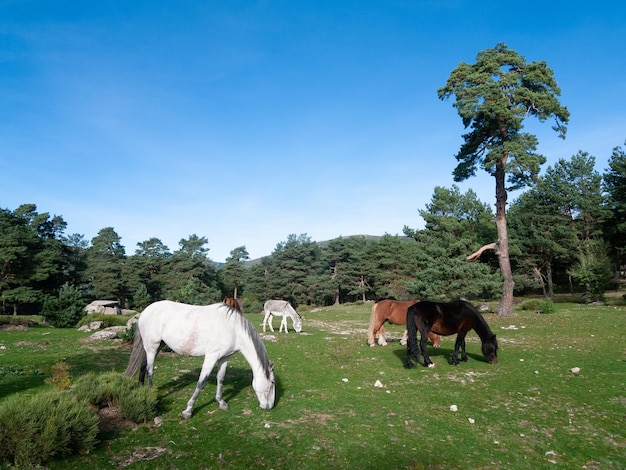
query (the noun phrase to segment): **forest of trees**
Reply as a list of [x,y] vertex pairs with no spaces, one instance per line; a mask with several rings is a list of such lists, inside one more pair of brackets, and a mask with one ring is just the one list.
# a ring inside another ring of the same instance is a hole
[[[487,250],[470,262],[471,255],[497,240],[495,217],[489,205],[480,201],[472,190],[462,193],[455,184],[451,188],[435,187],[430,203],[418,212],[426,225],[418,230],[405,225],[404,236],[394,235],[344,237],[318,243],[305,234],[290,234],[266,257],[251,263],[245,246],[234,247],[224,265],[218,267],[209,257],[208,238],[192,234],[173,251],[155,237],[139,243],[133,254],[128,254],[113,226],[104,228],[89,242],[80,234],[66,234],[67,225],[61,216],[37,212],[36,204],[24,204],[13,210],[0,208],[0,313],[15,314],[41,313],[63,325],[62,315],[81,315],[80,308],[95,299],[118,300],[123,307],[140,310],[153,301],[167,299],[203,305],[236,295],[255,311],[269,298],[287,299],[295,305],[324,305],[381,298],[480,299],[498,299],[503,285],[496,250]],[[596,159],[583,151],[546,169],[545,174],[508,206],[509,247],[516,295],[534,293],[551,297],[560,292],[580,292],[599,299],[624,273],[626,242],[626,147],[615,147],[603,175],[594,170]]]

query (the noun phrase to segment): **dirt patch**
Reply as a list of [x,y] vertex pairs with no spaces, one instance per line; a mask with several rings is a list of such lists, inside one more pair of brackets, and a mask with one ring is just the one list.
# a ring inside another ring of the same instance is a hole
[[117,458],[115,462],[111,462],[119,468],[123,468],[128,466],[139,461],[150,461],[155,459],[161,455],[171,453],[171,451],[165,448],[161,447],[147,447],[145,448],[135,448],[129,456]]
[[3,324],[1,325],[0,326],[0,330],[13,331],[20,331],[27,330],[28,326],[27,325],[19,324]]
[[363,322],[349,321],[326,322],[319,320],[307,320],[306,322],[315,328],[334,334],[345,335],[352,335],[357,334],[366,335],[368,330],[360,325]]
[[97,411],[100,420],[100,424],[99,426],[102,431],[115,431],[136,426],[134,422],[126,420],[122,417],[118,408],[112,406],[108,406]]
[[310,424],[316,424],[325,426],[329,420],[337,419],[333,415],[320,413],[308,413],[295,420],[293,419],[287,420],[284,422],[273,423],[272,425],[278,428],[289,428],[295,426],[300,426]]

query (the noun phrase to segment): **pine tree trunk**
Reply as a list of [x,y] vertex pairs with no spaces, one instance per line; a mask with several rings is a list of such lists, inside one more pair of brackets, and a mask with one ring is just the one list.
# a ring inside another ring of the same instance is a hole
[[548,295],[549,299],[553,300],[554,298],[554,286],[553,282],[552,269],[551,262],[548,262],[546,275],[547,279],[548,287]]
[[507,195],[505,187],[505,173],[504,166],[506,162],[506,158],[498,162],[495,174],[496,182],[496,223],[498,235],[498,256],[500,269],[503,280],[503,290],[497,312],[500,315],[506,316],[512,314],[514,285],[509,255],[508,236],[506,213]]

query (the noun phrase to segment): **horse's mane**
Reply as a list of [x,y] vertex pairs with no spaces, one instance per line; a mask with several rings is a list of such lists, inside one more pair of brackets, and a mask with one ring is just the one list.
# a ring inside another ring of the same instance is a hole
[[271,362],[268,357],[266,349],[262,339],[255,327],[240,311],[226,304],[223,305],[228,309],[226,313],[227,317],[234,317],[236,321],[238,321],[243,330],[252,342],[265,374],[268,379],[270,378]]
[[494,337],[493,333],[486,321],[480,312],[471,304],[465,301],[461,301],[467,309],[469,309],[475,316],[477,321],[475,327],[476,332],[483,342],[490,339]]

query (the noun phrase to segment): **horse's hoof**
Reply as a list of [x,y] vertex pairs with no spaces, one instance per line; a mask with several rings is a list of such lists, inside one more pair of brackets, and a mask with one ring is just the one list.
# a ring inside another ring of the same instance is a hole
[[183,411],[181,414],[184,419],[187,420],[191,417],[191,412]]
[[401,340],[400,343],[403,347],[404,346],[408,343],[405,341]]
[[428,368],[434,368],[435,366],[435,364],[434,363],[430,363],[429,365],[428,363]]
[[219,408],[222,410],[228,411],[229,409],[229,405],[225,402],[219,404]]

